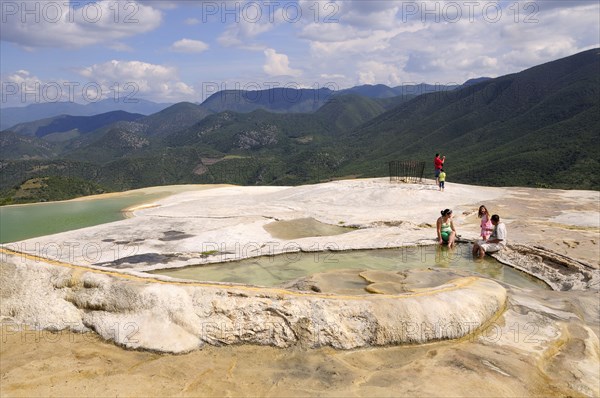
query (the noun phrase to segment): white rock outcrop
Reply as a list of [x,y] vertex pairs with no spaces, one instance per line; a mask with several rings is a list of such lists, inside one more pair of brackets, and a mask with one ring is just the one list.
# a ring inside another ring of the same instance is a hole
[[125,347],[177,353],[198,349],[205,344],[224,345],[245,343],[283,347],[298,345],[306,347],[330,346],[341,349],[407,343],[418,343],[463,337],[483,327],[503,310],[507,299],[505,289],[495,281],[473,277],[459,278],[439,286],[408,294],[350,296],[303,293],[280,289],[200,283],[167,283],[57,263],[51,264],[38,259],[9,254],[4,250],[0,271],[0,282],[3,286],[0,314],[37,328],[58,330],[68,328],[76,331],[93,330],[105,338]]
[[514,268],[529,274],[545,282],[554,290],[560,291],[577,290],[581,291],[590,290],[600,290],[600,270],[583,261],[570,258],[542,247],[536,247],[531,245],[517,244],[510,244],[507,248],[497,253],[491,255],[501,262]]

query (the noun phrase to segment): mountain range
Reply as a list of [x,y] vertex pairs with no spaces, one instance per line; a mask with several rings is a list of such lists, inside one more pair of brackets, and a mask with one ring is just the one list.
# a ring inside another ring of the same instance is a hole
[[18,124],[35,121],[42,119],[53,118],[60,115],[79,116],[91,116],[114,111],[122,111],[147,115],[155,113],[171,105],[166,103],[157,103],[141,99],[130,99],[130,101],[109,99],[105,99],[84,105],[73,102],[56,102],[36,103],[21,107],[14,107],[0,108],[0,130],[5,130]]
[[499,77],[449,92],[422,95],[379,116],[352,132],[348,138],[356,160],[346,168],[346,172],[364,170],[364,165],[379,166],[370,174],[382,175],[386,160],[428,158],[432,153],[443,152],[447,155],[446,171],[453,179],[487,185],[517,185],[596,189],[600,186],[598,175],[588,172],[599,168],[598,135],[600,127],[600,50],[594,49],[569,57],[534,67],[519,73]]
[[[260,93],[234,92],[214,95],[201,104],[179,103],[147,116],[123,113],[111,115],[115,120],[103,124],[110,116],[104,115],[94,122],[65,118],[19,126],[0,134],[2,180],[0,186],[3,203],[61,199],[77,194],[85,184],[86,190],[108,191],[177,183],[291,184],[309,183],[334,178],[386,176],[390,160],[420,160],[429,166],[435,153],[445,153],[448,181],[489,185],[514,185],[561,188],[600,189],[600,179],[594,171],[600,167],[597,142],[600,122],[600,49],[594,49],[505,76],[470,80],[459,86],[412,85],[394,89],[386,86],[361,86],[334,93],[327,89],[286,91],[272,89]],[[33,184],[37,188],[24,191],[23,185],[36,178],[46,182]],[[59,133],[47,127],[59,125],[71,130]],[[61,190],[51,189],[51,184],[60,185]]]
[[[461,86],[457,85],[431,85],[422,83],[413,85],[403,85],[395,87],[389,87],[385,85],[364,85],[336,91],[325,88],[317,89],[277,88],[253,91],[243,90],[224,90],[213,94],[200,104],[205,115],[225,111],[231,111],[245,113],[260,109],[281,113],[305,113],[314,112],[327,102],[332,96],[352,93],[375,99],[392,99],[399,96],[410,98],[424,93],[451,90]],[[57,117],[72,116],[91,116],[118,111],[146,115],[155,114],[176,104],[157,103],[139,99],[131,99],[127,102],[107,99],[85,105],[69,102],[53,102],[34,104],[23,107],[0,108],[0,131],[8,129],[12,131],[23,129],[22,125],[32,122],[34,126]],[[94,124],[93,120],[87,123],[85,119],[81,119],[79,124],[85,126]]]
[[145,115],[131,113],[123,111],[113,111],[91,116],[80,116],[62,115],[30,122],[21,123],[13,126],[10,130],[21,135],[38,137],[52,140],[49,136],[53,134],[62,133],[75,132],[78,134],[85,134],[96,130],[119,121],[135,121]]

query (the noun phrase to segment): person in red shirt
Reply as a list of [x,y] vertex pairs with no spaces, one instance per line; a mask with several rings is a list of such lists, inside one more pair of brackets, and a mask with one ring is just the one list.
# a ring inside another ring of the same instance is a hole
[[436,153],[434,160],[435,175],[436,181],[436,186],[440,185],[439,184],[439,175],[445,161],[445,154],[444,156],[440,158],[439,153]]

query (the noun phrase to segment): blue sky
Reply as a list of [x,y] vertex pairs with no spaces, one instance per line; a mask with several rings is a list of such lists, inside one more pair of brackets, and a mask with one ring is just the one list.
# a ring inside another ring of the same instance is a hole
[[289,1],[114,1],[0,1],[0,76],[2,83],[2,107],[47,101],[68,100],[84,103],[104,98],[136,97],[158,102],[201,101],[218,88],[264,89],[275,86],[345,88],[362,84],[385,84],[391,86],[415,83],[446,84],[461,83],[470,78],[484,76],[495,77],[600,46],[600,7],[598,1],[378,1],[325,1],[311,0]]

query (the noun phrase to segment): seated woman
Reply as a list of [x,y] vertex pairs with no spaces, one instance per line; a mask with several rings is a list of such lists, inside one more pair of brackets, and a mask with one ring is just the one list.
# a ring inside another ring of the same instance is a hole
[[450,248],[454,246],[455,241],[456,237],[456,231],[453,223],[452,216],[452,210],[446,209],[441,211],[441,217],[439,217],[436,224],[437,228],[437,235],[439,244],[447,243]]

